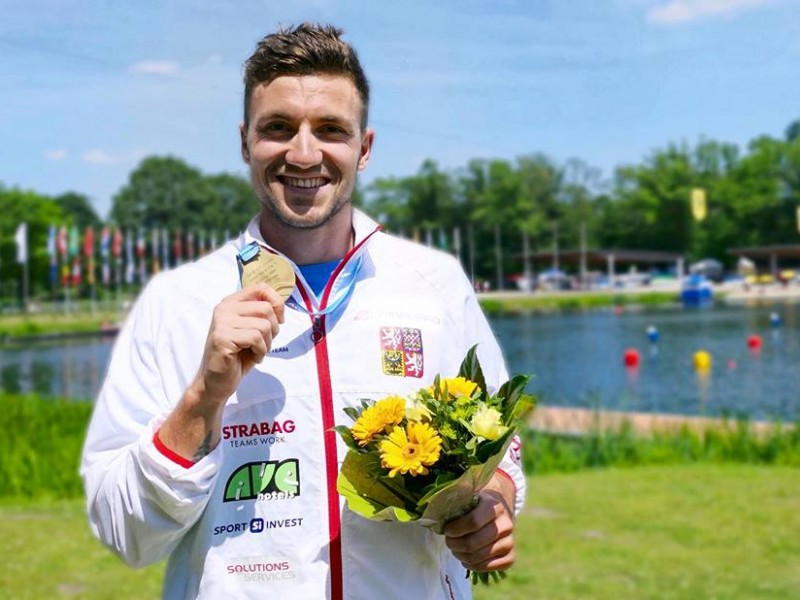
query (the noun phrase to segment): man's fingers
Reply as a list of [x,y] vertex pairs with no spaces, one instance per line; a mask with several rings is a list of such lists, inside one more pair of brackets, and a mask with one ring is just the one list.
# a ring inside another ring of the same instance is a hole
[[473,571],[480,572],[509,569],[514,564],[516,557],[513,543],[509,544],[501,540],[489,550],[483,550],[477,553],[459,556],[455,555],[462,563],[465,567]]
[[235,329],[244,330],[255,330],[260,332],[269,345],[273,339],[278,334],[280,327],[275,318],[249,317],[240,317],[230,325]]
[[478,504],[473,510],[462,516],[447,523],[444,529],[445,536],[450,537],[460,537],[477,531],[486,525],[492,522],[505,512],[504,506],[481,494]]
[[213,333],[211,337],[211,351],[220,352],[225,355],[234,356],[243,350],[249,350],[258,363],[268,353],[272,339],[272,328],[254,327],[246,328],[233,328]]
[[514,549],[515,545],[513,535],[514,521],[502,499],[489,492],[482,492],[477,506],[467,514],[448,523],[444,530],[446,543],[456,557],[469,569],[476,571],[489,571],[509,568],[515,560]]
[[223,302],[230,300],[240,303],[244,303],[250,301],[264,301],[271,305],[279,323],[284,323],[284,315],[285,301],[274,289],[265,283],[259,283],[246,287],[225,299]]
[[460,537],[446,537],[446,542],[449,548],[455,553],[460,553],[471,554],[491,545],[497,540],[509,536],[513,531],[513,524],[508,520],[499,519],[484,526],[477,531]]

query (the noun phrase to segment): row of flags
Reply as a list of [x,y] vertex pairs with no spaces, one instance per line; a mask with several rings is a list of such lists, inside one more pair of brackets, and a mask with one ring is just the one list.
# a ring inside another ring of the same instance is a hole
[[[143,284],[156,273],[193,260],[217,247],[218,242],[231,239],[226,230],[220,240],[217,231],[184,232],[180,231],[170,232],[167,228],[139,229],[123,229],[111,226],[104,226],[98,229],[88,227],[82,232],[75,226],[51,224],[48,230],[46,252],[49,262],[49,281],[52,289],[60,285],[65,289],[82,285],[94,286],[100,283],[105,286],[128,284]],[[442,227],[435,228],[413,228],[408,237],[415,241],[450,252],[460,258],[462,250],[461,230],[454,226],[451,234]],[[14,238],[17,246],[17,262],[24,266],[26,278],[28,264],[31,255],[28,242],[28,223],[22,222],[17,227]],[[407,237],[406,232],[399,231],[400,237]]]
[[[97,231],[89,226],[82,233],[76,226],[54,225],[49,227],[46,245],[51,285],[76,286],[82,284],[84,273],[86,282],[90,287],[97,283],[98,267],[101,282],[105,285],[127,283],[145,283],[149,277],[159,272],[193,260],[216,248],[219,240],[217,231],[184,232],[178,231],[171,232],[165,228],[126,230],[116,227],[104,226]],[[24,222],[18,226],[15,235],[17,250],[17,262],[26,266],[29,259],[28,236],[28,225]],[[222,241],[229,239],[227,230],[223,235]]]

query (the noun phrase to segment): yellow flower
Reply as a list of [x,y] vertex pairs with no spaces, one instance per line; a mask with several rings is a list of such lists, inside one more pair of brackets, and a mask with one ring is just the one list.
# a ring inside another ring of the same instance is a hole
[[432,466],[439,459],[442,441],[434,429],[427,423],[411,421],[405,429],[396,425],[386,440],[380,443],[382,467],[390,469],[389,477],[394,477],[398,472],[404,474],[409,473],[413,476],[428,474],[427,466]]
[[482,405],[475,413],[470,422],[470,426],[473,434],[488,440],[494,440],[501,436],[509,429],[501,424],[501,415],[498,410]]
[[439,387],[443,390],[446,386],[449,397],[460,398],[464,397],[468,398],[471,397],[477,387],[476,383],[459,376],[460,377],[441,379]]
[[405,413],[408,420],[413,421],[428,421],[432,418],[432,413],[424,403],[417,397],[409,396],[411,397],[406,398]]
[[368,407],[364,410],[351,428],[353,438],[357,440],[360,446],[366,445],[377,435],[400,423],[405,415],[405,400],[398,396],[389,396]]

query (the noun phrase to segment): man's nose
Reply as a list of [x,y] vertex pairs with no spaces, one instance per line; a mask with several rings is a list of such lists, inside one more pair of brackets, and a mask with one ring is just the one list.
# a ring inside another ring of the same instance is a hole
[[307,169],[320,164],[322,160],[322,153],[318,145],[318,141],[308,127],[301,127],[292,138],[285,158],[287,163],[300,168]]

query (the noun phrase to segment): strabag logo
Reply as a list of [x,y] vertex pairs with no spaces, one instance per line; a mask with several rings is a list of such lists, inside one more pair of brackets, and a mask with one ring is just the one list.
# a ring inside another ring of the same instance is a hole
[[296,426],[292,419],[281,421],[268,421],[254,422],[247,424],[239,424],[227,425],[222,428],[222,439],[232,447],[267,445],[286,442],[286,435],[294,433]]
[[290,458],[282,461],[269,461],[249,462],[237,468],[230,476],[225,486],[223,501],[228,502],[247,500],[256,500],[263,501],[289,499],[300,495],[299,460],[294,458]]
[[380,334],[382,371],[387,375],[419,378],[423,376],[424,369],[423,350],[421,330],[416,328],[394,327],[380,327]]

